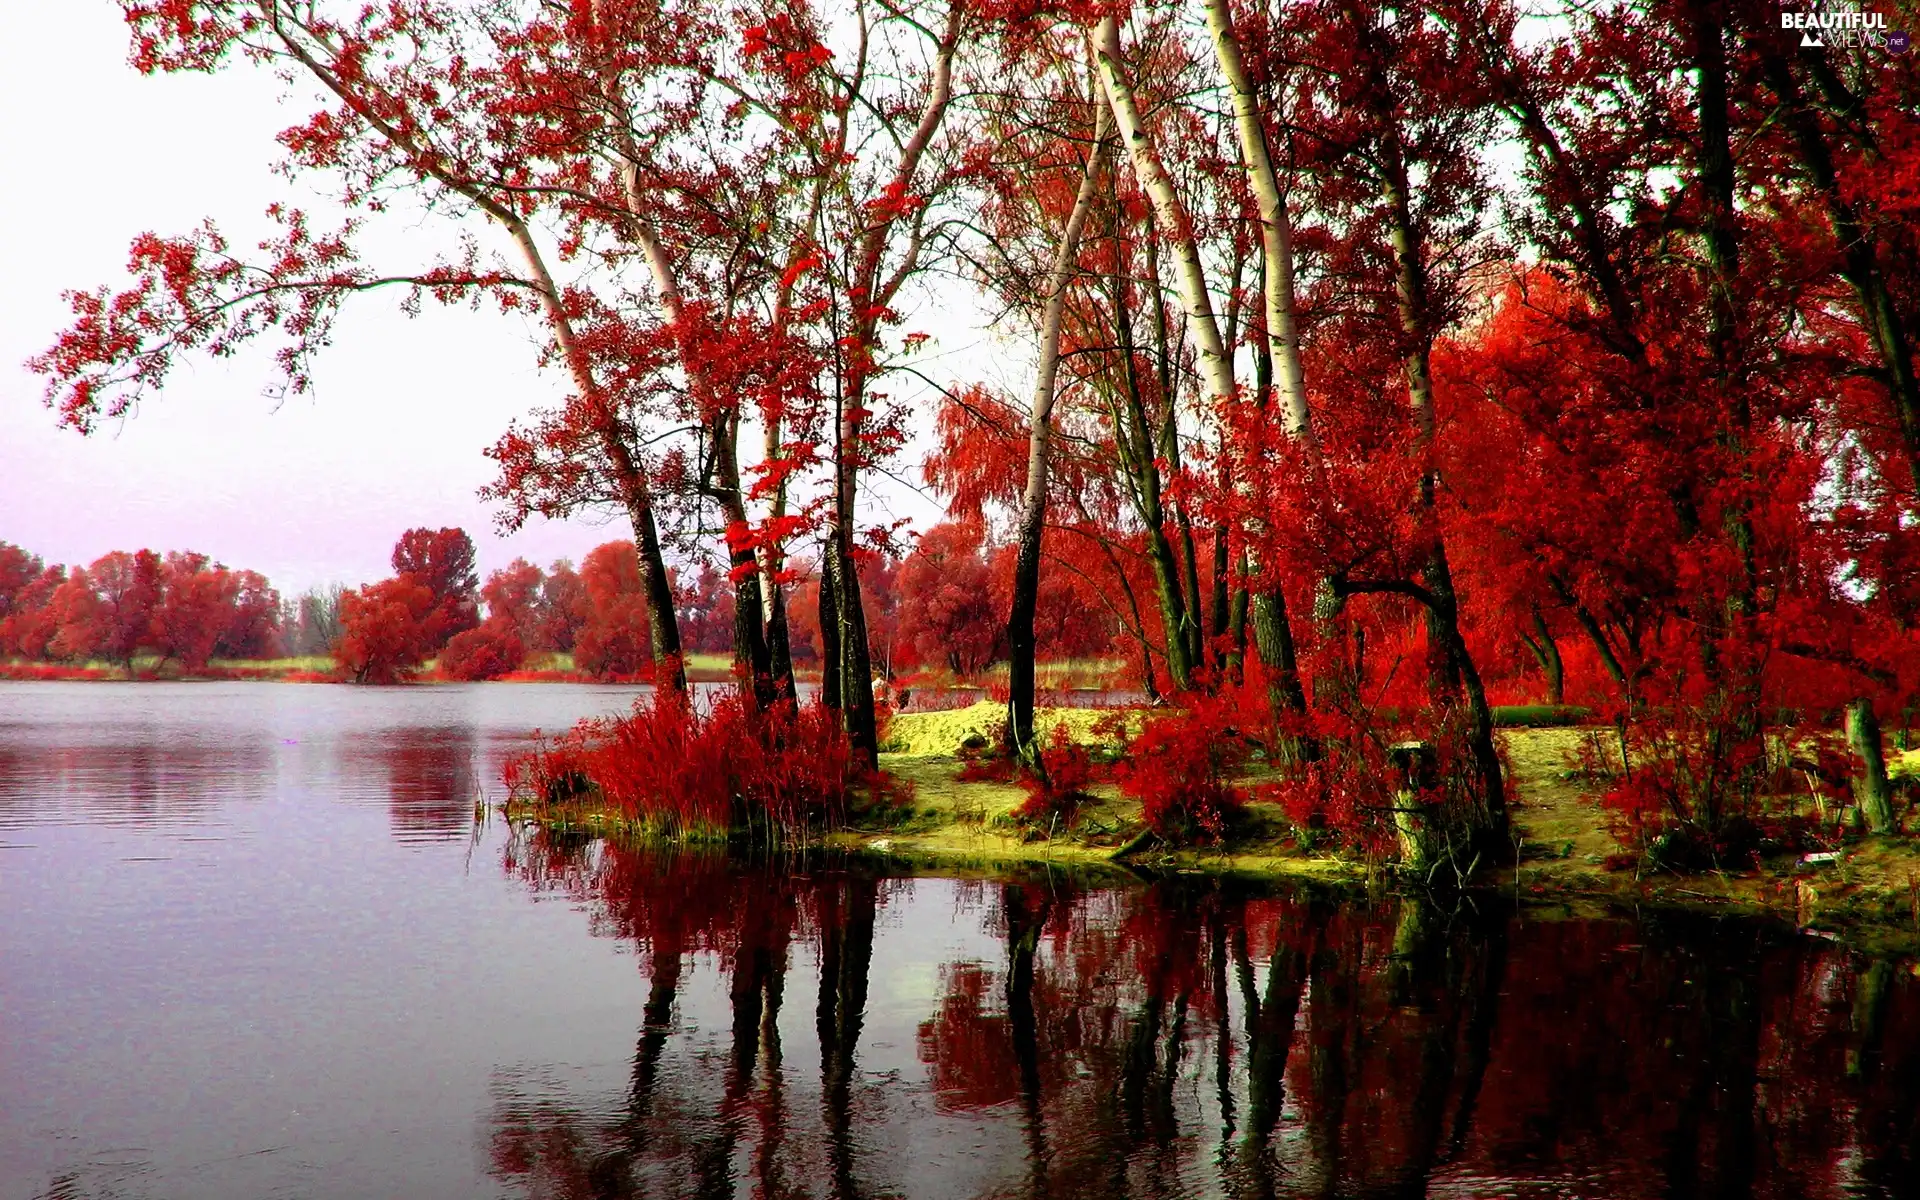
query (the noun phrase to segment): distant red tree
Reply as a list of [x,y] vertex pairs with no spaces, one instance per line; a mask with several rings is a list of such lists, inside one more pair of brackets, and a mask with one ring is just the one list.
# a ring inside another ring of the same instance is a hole
[[59,660],[81,661],[99,653],[100,621],[100,602],[86,568],[75,567],[51,592],[45,610],[45,637],[36,656]]
[[523,559],[517,558],[506,567],[490,573],[481,589],[481,595],[486,604],[488,623],[503,622],[513,630],[518,641],[527,649],[547,649],[544,639],[546,625],[542,592],[546,577],[539,567]]
[[89,565],[85,574],[95,601],[86,608],[93,628],[84,635],[77,634],[68,645],[77,646],[83,639],[90,647],[90,652],[123,666],[130,674],[135,655],[151,644],[152,614],[161,597],[162,559],[154,552],[144,549],[134,553],[113,551]]
[[683,646],[690,650],[722,652],[732,647],[735,607],[735,590],[726,575],[710,564],[703,564],[689,585],[676,589],[676,606],[678,610]]
[[332,651],[337,663],[357,683],[392,683],[406,678],[432,651],[430,628],[437,611],[430,589],[404,575],[343,593],[340,598],[341,634]]
[[537,644],[551,650],[568,653],[573,651],[578,633],[589,617],[589,604],[584,585],[569,560],[561,559],[551,566],[542,585],[540,599],[541,621]]
[[467,681],[496,679],[520,668],[526,658],[526,648],[513,624],[503,618],[491,617],[481,625],[455,635],[439,653],[435,671],[444,678]]
[[882,553],[868,552],[860,555],[858,561],[871,657],[874,668],[885,677],[893,678],[905,647],[901,635],[902,603],[900,560]]
[[425,529],[417,528],[406,531],[393,548],[391,563],[397,577],[410,578],[428,589],[433,600],[425,631],[431,651],[441,648],[452,636],[479,624],[479,583],[475,568],[475,551],[470,537],[460,528]]
[[161,568],[159,599],[151,610],[150,645],[164,659],[171,659],[187,670],[205,667],[230,619],[238,593],[238,581],[225,568],[210,562],[206,555],[190,552],[169,552]]
[[46,657],[48,645],[58,628],[51,605],[53,597],[66,580],[66,568],[57,565],[40,569],[38,574],[12,593],[4,616],[0,616],[0,655],[14,655],[35,659]]
[[645,587],[635,546],[629,540],[602,544],[587,555],[579,573],[587,601],[587,618],[577,633],[574,646],[575,664],[581,670],[601,678],[632,676],[641,672],[652,660]]
[[993,604],[991,580],[981,549],[983,531],[978,524],[970,522],[945,522],[927,531],[900,567],[900,639],[921,663],[941,663],[962,676],[980,671],[994,660],[1001,638],[1001,619]]
[[214,652],[217,657],[245,659],[276,657],[283,649],[280,615],[281,607],[280,596],[265,577],[253,570],[230,571],[234,586],[225,624],[216,640]]
[[38,557],[11,543],[0,542],[0,621],[11,613],[15,596],[42,572],[43,564]]
[[794,586],[788,601],[788,618],[791,650],[796,663],[818,664],[821,660],[822,636],[820,624],[821,582],[817,573],[810,565],[799,570],[802,577]]

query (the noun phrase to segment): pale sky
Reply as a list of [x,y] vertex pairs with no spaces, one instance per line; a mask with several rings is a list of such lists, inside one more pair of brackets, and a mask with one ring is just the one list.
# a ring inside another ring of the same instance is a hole
[[[170,376],[166,390],[133,418],[84,438],[56,428],[39,380],[21,365],[67,323],[62,288],[124,285],[127,242],[138,232],[182,233],[212,215],[237,247],[258,241],[265,206],[283,198],[322,215],[326,201],[296,192],[269,170],[278,149],[272,136],[293,117],[272,77],[243,67],[210,77],[142,77],[125,64],[126,38],[112,0],[0,0],[6,33],[0,44],[0,290],[0,536],[53,562],[84,563],[112,549],[193,549],[268,575],[285,595],[333,581],[352,585],[386,575],[391,544],[406,527],[459,525],[475,537],[483,573],[519,555],[544,564],[630,532],[625,522],[540,522],[504,538],[474,491],[492,476],[482,452],[517,415],[563,394],[560,380],[536,370],[537,330],[489,311],[427,309],[417,320],[397,312],[397,297],[366,296],[348,307],[315,371],[316,389],[279,405],[265,393],[276,377],[265,353],[225,360],[189,359]],[[917,322],[936,339],[923,370],[976,358],[981,335],[966,323]],[[924,526],[938,514],[932,503],[898,486],[884,489],[883,506]],[[438,228],[389,231],[388,239],[436,238]],[[920,450],[909,450],[901,465],[917,481]]]

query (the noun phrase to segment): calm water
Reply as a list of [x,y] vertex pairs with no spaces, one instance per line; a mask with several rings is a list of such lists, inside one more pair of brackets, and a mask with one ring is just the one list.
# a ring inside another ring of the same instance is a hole
[[1002,880],[888,879],[843,861],[757,863],[644,853],[472,825],[474,803],[528,729],[624,706],[631,691],[546,685],[376,690],[275,685],[0,685],[0,1200],[33,1197],[1073,1197],[1236,1196],[1805,1197],[1920,1194],[1920,984],[1907,961],[1879,960],[1761,926],[1690,919],[1575,921],[1265,892],[1195,881],[1095,888],[1043,873]]

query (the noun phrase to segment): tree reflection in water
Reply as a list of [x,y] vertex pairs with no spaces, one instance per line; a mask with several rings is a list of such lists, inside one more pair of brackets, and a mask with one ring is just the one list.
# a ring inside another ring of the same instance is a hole
[[[622,1097],[552,1096],[512,1079],[498,1087],[490,1142],[496,1175],[531,1196],[990,1197],[1232,1197],[1481,1195],[1803,1197],[1912,1194],[1920,1079],[1920,994],[1909,961],[1864,959],[1833,944],[1751,924],[1697,918],[1541,920],[1392,899],[1372,902],[1184,879],[1112,889],[1038,873],[986,885],[928,881],[911,890],[842,859],[744,860],[638,851],[545,832],[516,840],[508,864],[533,886],[581,901],[600,933],[635,944],[649,984],[628,1089]],[[977,918],[976,955],[949,958],[932,933],[958,918]],[[920,1004],[907,1029],[918,1070],[887,1064],[900,1003]],[[791,987],[816,989],[812,1028],[782,1008]],[[923,997],[869,992],[879,979],[926,979]]]

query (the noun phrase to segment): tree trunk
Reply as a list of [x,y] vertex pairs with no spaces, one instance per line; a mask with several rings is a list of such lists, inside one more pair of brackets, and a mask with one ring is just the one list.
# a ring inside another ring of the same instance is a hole
[[[1258,206],[1262,247],[1261,268],[1265,335],[1255,359],[1261,375],[1258,403],[1265,405],[1269,381],[1279,395],[1286,431],[1305,448],[1310,469],[1316,467],[1318,457],[1300,351],[1290,219],[1272,160],[1261,112],[1261,102],[1247,70],[1232,22],[1229,0],[1207,0],[1207,18],[1219,66],[1231,94],[1243,169]],[[1276,719],[1308,711],[1283,594],[1275,586],[1255,598],[1254,640],[1267,676],[1270,707]],[[1310,743],[1298,748],[1303,759],[1318,756]],[[1249,572],[1258,573],[1258,561],[1249,561]]]
[[821,654],[822,680],[820,694],[821,701],[826,707],[837,709],[842,708],[841,679],[842,668],[837,608],[832,586],[823,560],[821,567],[818,609],[818,619],[821,632]]
[[[1186,631],[1190,619],[1172,546],[1165,533],[1167,524],[1155,435],[1140,382],[1130,316],[1131,282],[1125,257],[1116,254],[1114,271],[1109,281],[1123,361],[1123,385],[1109,399],[1115,435],[1115,449],[1147,540],[1147,555],[1155,576],[1156,594],[1163,617],[1164,653],[1172,686],[1180,693],[1191,689],[1194,664]],[[1149,270],[1149,278],[1157,278],[1156,270]]]
[[[1437,474],[1430,464],[1422,470],[1415,498],[1418,530],[1428,546],[1420,573],[1425,592],[1430,688],[1438,707],[1451,706],[1464,688],[1468,715],[1468,746],[1477,770],[1486,826],[1482,831],[1497,849],[1505,844],[1507,821],[1503,782],[1488,701],[1459,628],[1458,602],[1436,504]],[[1429,459],[1436,430],[1430,356],[1434,332],[1429,311],[1429,287],[1412,213],[1412,200],[1403,144],[1394,113],[1376,106],[1383,205],[1395,261],[1395,281],[1399,323],[1411,346],[1404,361],[1414,439],[1413,453],[1423,463]],[[1367,27],[1364,15],[1349,7],[1348,18],[1364,38]],[[1377,106],[1389,93],[1377,76],[1371,93]],[[1378,75],[1380,51],[1367,47],[1370,73]]]
[[[684,694],[687,686],[676,614],[646,479],[621,435],[608,418],[597,432],[623,493],[622,499],[634,530],[642,582],[647,599],[650,638],[657,685]],[[580,394],[604,405],[604,395],[542,255],[525,222],[497,204],[481,203],[483,209],[507,226],[535,278],[538,295]]]
[[792,658],[784,589],[772,581],[770,572],[762,576],[763,603],[767,604],[769,615],[766,628],[770,671],[775,699],[793,699],[797,697]]
[[827,548],[827,572],[833,596],[839,644],[841,706],[853,753],[869,767],[877,766],[877,723],[872,684],[872,667],[857,569],[851,554],[850,522],[841,522]]
[[1881,834],[1893,832],[1894,826],[1890,784],[1883,752],[1881,729],[1871,699],[1859,698],[1851,702],[1846,709],[1845,730],[1849,746],[1860,761],[1860,769],[1854,780],[1854,795],[1872,833]]
[[732,531],[746,529],[748,521],[737,461],[738,416],[736,410],[716,416],[712,428],[715,485],[712,490],[728,526],[727,546],[729,566],[735,594],[733,641],[734,674],[761,711],[775,699],[774,673],[763,620],[760,565],[753,549],[737,544]]
[[680,693],[688,691],[684,662],[670,579],[650,506],[642,506],[629,502],[629,513],[638,537],[638,555],[643,587],[647,599],[649,628],[654,663],[655,685]]
[[1543,672],[1547,686],[1547,703],[1558,706],[1564,702],[1564,663],[1557,643],[1537,606],[1530,613],[1531,631],[1521,631],[1521,637]]
[[1040,574],[1040,557],[1047,507],[1048,455],[1059,362],[1059,349],[1068,287],[1078,259],[1080,239],[1097,193],[1099,179],[1109,155],[1108,122],[1104,110],[1095,106],[1094,148],[1087,160],[1074,205],[1056,247],[1048,280],[1040,334],[1040,355],[1030,413],[1028,470],[1022,501],[1008,629],[1010,664],[1008,723],[1008,744],[1016,755],[1032,764],[1038,761],[1034,729],[1036,646],[1034,623]]
[[1094,39],[1102,81],[1117,127],[1125,141],[1138,183],[1151,199],[1161,231],[1166,235],[1174,251],[1181,298],[1195,343],[1198,372],[1211,397],[1220,402],[1232,401],[1236,393],[1231,362],[1217,324],[1191,222],[1143,124],[1124,59],[1116,19],[1108,15],[1098,25]]
[[[853,751],[870,767],[877,766],[877,728],[872,689],[872,664],[854,550],[855,502],[867,389],[873,373],[872,349],[876,342],[880,313],[913,268],[913,250],[890,277],[882,281],[881,264],[893,218],[869,224],[860,240],[846,294],[853,307],[850,360],[844,370],[844,388],[838,397],[834,453],[833,526],[827,548],[827,581],[834,596],[841,659],[840,702]],[[951,97],[952,68],[964,21],[964,4],[950,3],[932,68],[927,98],[916,126],[901,148],[899,162],[886,188],[902,196],[912,190],[922,158],[940,126]]]

